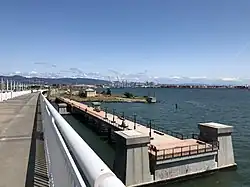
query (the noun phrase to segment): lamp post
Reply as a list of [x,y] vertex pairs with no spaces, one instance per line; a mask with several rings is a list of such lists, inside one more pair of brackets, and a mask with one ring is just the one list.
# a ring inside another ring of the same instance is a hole
[[125,121],[125,116],[123,111],[122,114],[122,126],[124,130],[126,126]]
[[107,107],[105,107],[105,119],[109,119],[107,117]]
[[115,109],[113,109],[113,119],[112,123],[115,123]]
[[149,129],[150,127],[149,135],[151,139],[151,133],[152,123],[150,119],[149,124]]
[[8,93],[9,89],[9,82],[7,78],[6,85],[6,90]]
[[136,129],[136,116],[138,115],[134,114],[134,129]]

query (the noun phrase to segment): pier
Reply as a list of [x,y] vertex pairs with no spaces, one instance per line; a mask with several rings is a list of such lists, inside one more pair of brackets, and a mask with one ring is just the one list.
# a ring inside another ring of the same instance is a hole
[[[98,122],[97,120],[103,121],[108,128],[112,128],[112,130],[135,130],[143,134],[150,136],[150,144],[149,149],[158,157],[163,154],[166,158],[170,158],[175,157],[183,153],[183,155],[187,153],[187,148],[190,148],[191,153],[198,152],[202,152],[199,150],[204,150],[206,146],[208,152],[210,148],[216,151],[217,147],[216,142],[212,142],[215,144],[200,144],[196,142],[198,137],[194,135],[190,136],[190,138],[184,139],[185,136],[180,133],[169,131],[170,135],[158,129],[150,128],[149,125],[140,124],[136,122],[125,119],[124,120],[120,117],[104,111],[96,112],[93,107],[87,105],[67,98],[58,98],[61,102],[66,103],[72,107],[73,107],[71,111],[78,109],[78,112],[83,112],[88,115],[94,117],[94,122]],[[101,126],[103,127],[103,124],[100,123]],[[59,106],[63,104],[60,103]],[[171,154],[168,153],[171,152]],[[158,152],[154,153],[153,152]]]
[[[154,128],[152,124],[147,125],[126,119],[106,111],[96,111],[93,107],[65,98],[61,97],[56,99],[58,104],[67,103],[67,110],[74,114],[78,115],[100,134],[107,136],[110,142],[115,142],[116,146],[116,156],[114,162],[114,171],[120,179],[124,182],[126,186],[136,186],[174,180],[180,178],[191,176],[214,171],[222,168],[235,167],[236,165],[234,158],[232,143],[231,139],[232,127],[226,125],[215,123],[202,123],[197,125],[200,130],[200,134],[193,134],[189,136],[185,136],[180,133],[157,128]],[[136,161],[137,167],[133,166]],[[121,167],[122,163],[126,163]],[[139,169],[137,168],[143,168],[143,170]],[[229,157],[224,155],[230,155]]]

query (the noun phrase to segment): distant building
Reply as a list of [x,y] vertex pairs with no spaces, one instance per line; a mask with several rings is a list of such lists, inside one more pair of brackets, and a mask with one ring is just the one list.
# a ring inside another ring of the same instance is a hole
[[96,90],[89,88],[85,90],[85,96],[88,97],[95,97],[96,95]]

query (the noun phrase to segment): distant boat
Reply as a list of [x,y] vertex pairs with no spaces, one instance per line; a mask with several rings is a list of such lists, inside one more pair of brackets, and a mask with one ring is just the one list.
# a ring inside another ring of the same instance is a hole
[[156,97],[147,97],[147,99],[146,99],[148,103],[156,103],[157,102]]

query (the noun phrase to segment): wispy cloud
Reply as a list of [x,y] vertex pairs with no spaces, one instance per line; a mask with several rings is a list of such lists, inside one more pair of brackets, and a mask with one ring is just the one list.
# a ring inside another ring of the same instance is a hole
[[[250,79],[243,78],[237,77],[227,77],[215,78],[211,78],[204,76],[183,77],[181,76],[158,77],[150,76],[143,72],[139,72],[139,73],[128,74],[122,73],[119,74],[119,80],[122,81],[137,81],[141,82],[150,81],[154,81],[158,83],[179,84],[183,83],[202,84],[248,84],[250,83]],[[22,72],[18,71],[4,74],[5,75],[19,75],[28,77],[37,76],[35,77],[54,78],[64,78],[68,77],[75,78],[88,78],[97,79],[110,80],[114,81],[118,80],[116,75],[104,74],[97,72],[84,72],[80,69],[73,67],[67,70],[62,70],[58,72],[38,72],[34,69],[33,71],[27,72]]]
[[37,72],[36,71],[33,71],[29,72],[29,74],[37,74]]
[[197,76],[199,77],[188,77],[191,79],[209,79],[205,76],[199,76],[201,77]]
[[232,77],[227,77],[229,78],[221,78],[221,80],[226,81],[241,81],[241,79]]
[[47,63],[45,62],[34,62],[35,65],[47,65]]
[[172,79],[182,79],[182,77],[178,76],[172,76],[168,78]]
[[235,58],[237,58],[247,50],[250,46],[250,41],[249,41],[245,43],[238,51],[235,55]]

